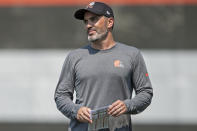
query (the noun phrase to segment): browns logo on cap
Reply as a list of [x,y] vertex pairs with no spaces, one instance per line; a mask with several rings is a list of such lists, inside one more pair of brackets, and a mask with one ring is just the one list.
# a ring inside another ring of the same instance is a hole
[[86,7],[82,9],[78,9],[74,14],[74,17],[77,19],[82,20],[84,19],[84,15],[86,11],[87,12],[88,11],[97,15],[101,15],[105,16],[109,18],[109,17],[113,17],[114,19],[114,15],[113,11],[110,6],[104,3],[100,2],[91,2],[91,3],[86,6]]
[[86,6],[86,10],[88,8],[93,8],[93,7],[95,3],[96,2],[91,2],[90,4]]

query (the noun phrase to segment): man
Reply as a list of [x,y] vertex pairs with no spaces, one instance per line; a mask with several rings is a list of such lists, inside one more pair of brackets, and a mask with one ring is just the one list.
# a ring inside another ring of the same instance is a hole
[[[66,116],[71,119],[70,128],[73,131],[88,131],[88,125],[91,125],[93,122],[91,118],[91,110],[95,110],[99,108],[108,106],[107,111],[109,115],[109,124],[107,128],[98,130],[101,131],[107,130],[114,131],[131,131],[131,121],[130,114],[136,114],[142,112],[151,102],[153,94],[152,86],[151,85],[144,61],[141,54],[138,49],[114,41],[112,33],[114,24],[114,15],[112,9],[104,3],[98,2],[91,2],[86,8],[77,10],[74,15],[76,19],[83,20],[84,22],[90,44],[82,48],[71,51],[68,55],[64,63],[60,78],[55,93],[55,99],[58,109]],[[76,102],[72,103],[74,90],[76,91]],[[136,96],[132,98],[132,91],[135,90]],[[95,126],[99,126],[96,123]]]

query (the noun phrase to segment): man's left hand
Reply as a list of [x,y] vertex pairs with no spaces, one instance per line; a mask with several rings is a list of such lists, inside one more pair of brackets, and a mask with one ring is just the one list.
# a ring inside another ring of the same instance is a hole
[[116,117],[121,115],[125,113],[127,110],[127,108],[124,102],[120,100],[115,101],[114,103],[111,103],[113,104],[109,106],[108,110],[108,114]]

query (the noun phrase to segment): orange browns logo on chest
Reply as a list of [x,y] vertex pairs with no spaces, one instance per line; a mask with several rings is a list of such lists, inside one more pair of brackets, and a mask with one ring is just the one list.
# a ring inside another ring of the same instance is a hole
[[118,60],[114,60],[114,67],[120,67],[124,68],[124,65],[122,61]]

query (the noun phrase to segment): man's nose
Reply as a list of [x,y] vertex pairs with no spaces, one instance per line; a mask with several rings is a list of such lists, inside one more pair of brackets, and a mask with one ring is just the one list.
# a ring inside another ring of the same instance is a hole
[[86,24],[86,29],[88,29],[92,27],[92,24],[89,20]]

